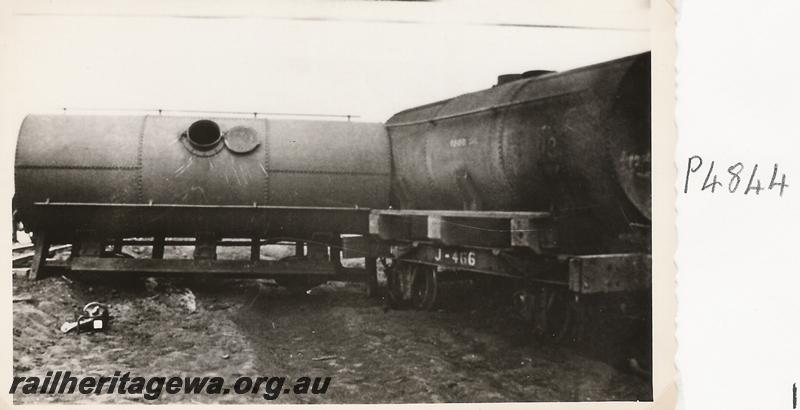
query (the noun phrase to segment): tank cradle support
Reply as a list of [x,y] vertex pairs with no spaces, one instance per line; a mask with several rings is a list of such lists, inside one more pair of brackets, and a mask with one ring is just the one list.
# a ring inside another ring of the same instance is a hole
[[122,252],[123,240],[123,239],[119,237],[114,239],[113,248],[113,253],[115,254],[119,254]]
[[[206,232],[198,234],[197,239],[157,237],[130,239],[112,237],[105,240],[95,231],[81,231],[76,238],[53,237],[45,232],[36,233],[35,253],[28,279],[40,279],[47,275],[75,272],[97,272],[152,276],[217,276],[227,278],[269,278],[286,283],[318,284],[332,280],[355,282],[375,282],[374,261],[365,268],[344,268],[341,263],[341,243],[334,234],[327,233],[299,243],[309,243],[308,252],[278,260],[262,260],[259,256],[261,245],[274,242],[255,237],[240,240],[219,238]],[[152,258],[115,257],[125,252],[107,252],[106,245],[121,249],[125,246],[149,246],[153,248]],[[250,247],[249,259],[221,260],[216,258],[216,249],[220,246]],[[71,256],[68,260],[46,261],[48,250],[53,240],[57,243],[73,243]],[[195,246],[194,259],[164,259],[163,250],[165,246]],[[306,247],[297,245],[298,250]]]
[[387,246],[381,241],[371,236],[346,236],[342,238],[342,258],[364,258],[365,262],[366,278],[366,292],[369,297],[378,297],[380,292],[378,280],[378,258],[384,258],[391,255]]
[[250,239],[250,261],[256,261],[260,260],[261,239],[256,236]]
[[42,274],[45,268],[50,247],[48,232],[38,232],[34,237],[34,254],[28,276],[29,279],[34,280],[38,279]]
[[164,236],[157,236],[153,238],[152,251],[152,259],[163,259],[164,253]]
[[193,256],[195,260],[217,260],[217,245],[218,240],[214,234],[210,232],[201,232],[196,235],[196,243]]

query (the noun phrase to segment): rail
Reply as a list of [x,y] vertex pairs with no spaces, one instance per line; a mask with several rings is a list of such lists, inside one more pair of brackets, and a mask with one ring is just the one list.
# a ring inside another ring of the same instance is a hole
[[[36,252],[27,252],[17,255],[13,255],[12,260],[13,265],[32,260]],[[50,247],[49,252],[50,254],[70,249],[72,245],[60,245]],[[34,245],[32,244],[15,245],[12,250],[15,252],[25,251],[33,249]]]

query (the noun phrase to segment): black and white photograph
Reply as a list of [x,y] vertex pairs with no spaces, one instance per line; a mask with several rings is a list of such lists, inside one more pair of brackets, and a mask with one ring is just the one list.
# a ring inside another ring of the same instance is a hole
[[149,2],[9,2],[5,6],[9,91],[14,103],[3,108],[2,140],[7,141],[12,230],[11,329],[13,337],[9,399],[15,404],[322,404],[628,402],[657,402],[672,372],[672,352],[653,345],[672,343],[671,316],[656,318],[654,207],[654,158],[673,152],[655,152],[653,117],[673,114],[654,102],[653,11],[647,0],[492,2],[463,1]]

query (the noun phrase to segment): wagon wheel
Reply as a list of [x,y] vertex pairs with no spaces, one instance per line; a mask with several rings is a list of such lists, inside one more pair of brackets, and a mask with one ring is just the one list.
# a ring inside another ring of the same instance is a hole
[[538,293],[538,300],[536,304],[536,310],[534,322],[535,332],[543,339],[557,343],[566,342],[573,342],[577,341],[580,331],[580,315],[578,303],[568,291],[561,289],[557,289],[546,287],[542,287]]
[[431,310],[434,306],[437,300],[438,288],[438,279],[435,267],[423,265],[416,265],[416,273],[412,284],[411,293],[411,303],[414,308],[422,310]]
[[423,265],[403,262],[399,262],[394,265],[387,275],[389,303],[392,307],[399,308],[411,307],[422,310],[431,310],[436,303],[438,290],[438,279],[435,268]]
[[404,297],[404,288],[405,290],[404,280],[408,273],[411,267],[408,263],[395,261],[391,266],[385,266],[385,270],[387,278],[387,301],[392,308],[399,309],[405,308],[408,304]]

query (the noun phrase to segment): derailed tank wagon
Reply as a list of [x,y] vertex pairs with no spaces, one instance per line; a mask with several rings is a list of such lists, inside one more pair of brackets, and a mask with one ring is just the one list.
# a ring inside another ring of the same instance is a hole
[[[78,271],[125,271],[167,275],[198,273],[269,277],[288,282],[314,283],[361,274],[340,266],[338,251],[342,234],[367,235],[369,208],[387,208],[390,185],[389,144],[382,124],[337,121],[275,120],[244,118],[202,118],[173,116],[31,115],[22,124],[17,148],[15,201],[26,228],[35,232],[36,256],[30,272],[34,278],[46,267],[45,249],[53,244],[73,243],[72,256],[60,267]],[[283,261],[260,260],[260,246],[279,241],[296,243],[298,257]],[[152,259],[120,258],[105,249],[132,244],[152,246]],[[239,261],[216,259],[216,246],[243,245],[251,246],[251,260]],[[194,260],[163,260],[165,245],[195,245]]]
[[[628,294],[649,302],[650,276],[650,57],[647,53],[563,72],[533,72],[501,76],[495,87],[400,112],[381,125],[356,122],[160,116],[28,116],[21,127],[16,158],[16,204],[26,229],[34,231],[38,249],[30,274],[35,277],[47,269],[46,250],[51,244],[73,243],[72,256],[59,267],[77,271],[117,271],[164,275],[199,273],[274,278],[280,283],[304,287],[332,279],[366,281],[372,291],[376,289],[376,260],[385,261],[388,299],[397,307],[433,308],[443,281],[480,278],[501,280],[516,286],[515,304],[539,332],[563,338],[582,318],[581,301],[602,297],[629,305]],[[296,256],[279,261],[259,260],[260,245],[279,241],[296,243]],[[216,260],[216,246],[250,245],[250,261]],[[118,258],[112,250],[126,244],[152,245],[152,259]],[[195,244],[193,260],[164,260],[163,247],[172,244]],[[365,269],[348,269],[341,266],[342,248],[345,256],[366,257]]]
[[376,210],[371,213],[370,231],[384,245],[394,263],[388,271],[389,295],[395,304],[430,309],[435,303],[441,281],[474,277],[496,277],[518,284],[514,300],[520,313],[532,320],[536,331],[558,338],[573,335],[589,301],[617,299],[625,317],[635,308],[649,318],[651,273],[650,84],[650,53],[646,53],[560,73],[538,71],[500,77],[497,86],[398,113],[386,122],[393,158],[392,210]]

